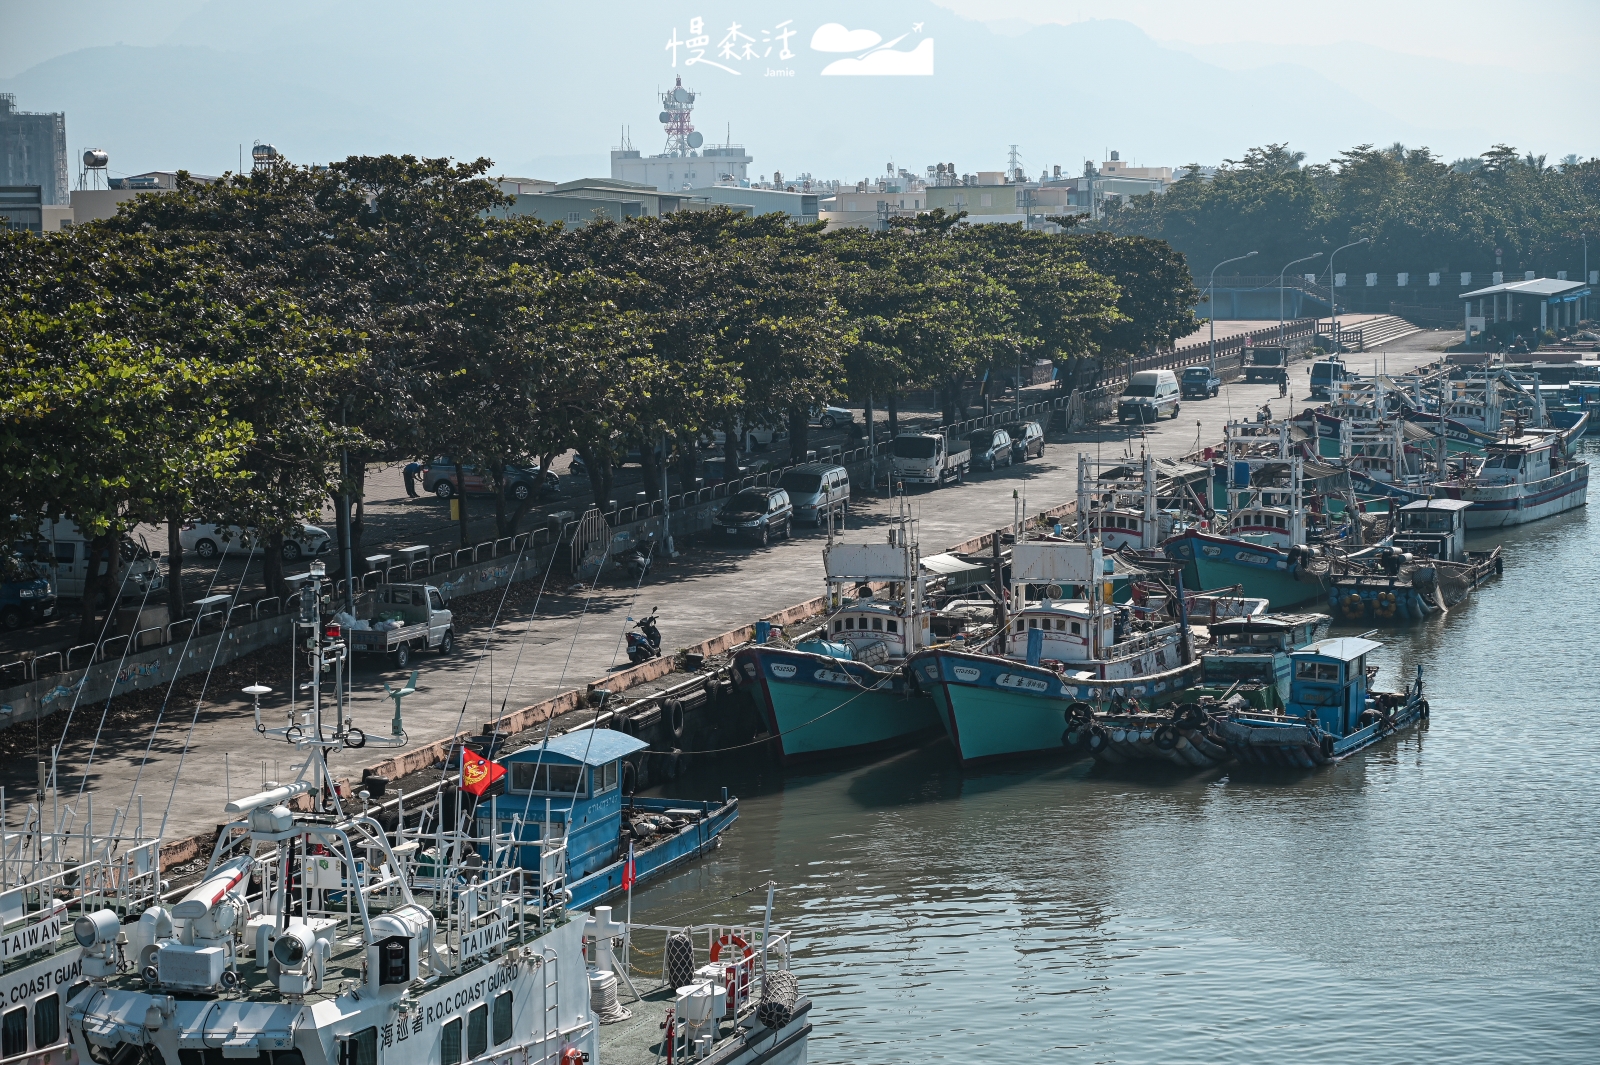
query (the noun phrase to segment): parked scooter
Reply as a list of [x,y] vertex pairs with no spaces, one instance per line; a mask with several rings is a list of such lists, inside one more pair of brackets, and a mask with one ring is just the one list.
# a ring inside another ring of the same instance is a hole
[[626,558],[626,568],[629,577],[637,586],[649,572],[651,567],[651,553],[641,546],[634,549]]
[[634,627],[639,631],[630,631],[626,634],[628,647],[627,652],[629,660],[635,664],[659,657],[661,652],[661,636],[656,624],[659,607],[649,617],[635,622]]

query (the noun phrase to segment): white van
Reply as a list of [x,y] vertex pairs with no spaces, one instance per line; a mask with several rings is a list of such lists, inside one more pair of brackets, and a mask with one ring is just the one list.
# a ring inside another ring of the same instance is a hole
[[[46,563],[58,596],[65,598],[80,598],[84,595],[91,545],[73,521],[63,520],[41,522],[39,533],[44,545],[19,544],[25,549],[31,546],[38,561]],[[144,597],[146,592],[155,593],[164,588],[165,579],[158,552],[153,554],[140,544],[124,536],[120,546],[122,574],[127,580],[118,579],[122,596]],[[105,573],[105,563],[100,562],[100,573]]]
[[795,466],[782,475],[779,486],[787,491],[794,509],[796,520],[812,521],[818,528],[825,524],[830,513],[843,517],[847,511],[850,494],[849,474],[845,467],[831,463],[813,462]]
[[1176,419],[1180,409],[1180,387],[1175,373],[1170,370],[1148,370],[1134,373],[1118,402],[1117,412],[1119,424],[1131,421],[1142,423],[1153,422],[1166,412]]

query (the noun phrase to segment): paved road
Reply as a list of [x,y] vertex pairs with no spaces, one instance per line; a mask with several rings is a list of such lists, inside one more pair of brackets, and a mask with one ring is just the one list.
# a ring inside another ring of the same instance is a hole
[[[499,629],[488,640],[488,617],[472,618],[460,652],[448,658],[422,656],[420,690],[404,704],[412,740],[425,743],[579,684],[627,662],[621,648],[627,617],[660,606],[662,634],[669,649],[693,643],[822,593],[821,534],[808,530],[765,550],[712,543],[695,545],[677,560],[663,560],[642,590],[605,581],[592,589],[547,588],[529,622],[538,588],[531,582],[514,589]],[[1174,457],[1220,439],[1228,417],[1249,417],[1265,402],[1280,416],[1288,410],[1275,385],[1234,383],[1213,400],[1183,403],[1179,418],[1136,430],[1111,423],[1069,437],[1053,432],[1044,457],[992,474],[977,474],[965,484],[911,496],[926,554],[1012,521],[1012,491],[1025,491],[1033,513],[1069,499],[1075,494],[1077,453],[1107,455],[1144,448],[1158,457]],[[248,676],[237,669],[214,676],[190,738],[195,701],[169,707],[140,782],[147,823],[158,822],[170,794],[175,794],[168,835],[207,830],[221,821],[226,760],[233,796],[256,790],[263,777],[290,779],[293,749],[256,737],[249,727],[249,702],[237,689],[257,678],[277,690],[263,701],[277,724],[286,705],[288,651],[280,648]],[[88,786],[96,792],[97,821],[111,804],[125,804],[150,737],[149,718],[107,725]],[[355,677],[352,713],[369,732],[385,731],[393,709],[380,682],[404,679],[363,662]],[[1387,370],[1397,373],[1437,359],[1446,334],[1427,332],[1397,341],[1387,353]],[[862,500],[853,506],[846,537],[876,542],[892,506],[887,500]],[[75,729],[63,752],[63,789],[75,793],[88,752],[88,737]],[[33,763],[21,757],[0,774],[13,803],[32,792]],[[385,755],[372,749],[342,753],[335,768],[352,775]],[[1305,407],[1305,364],[1296,364],[1292,378],[1299,392],[1297,408]],[[91,736],[101,706],[76,711]],[[177,789],[171,787],[186,742],[190,745]],[[60,734],[59,717],[45,726]]]

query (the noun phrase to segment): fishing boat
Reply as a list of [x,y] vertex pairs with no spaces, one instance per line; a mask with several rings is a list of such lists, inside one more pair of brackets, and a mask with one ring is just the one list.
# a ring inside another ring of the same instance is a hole
[[1467,518],[1473,504],[1457,499],[1421,499],[1402,506],[1395,513],[1397,528],[1391,546],[1364,560],[1336,559],[1329,581],[1329,604],[1345,622],[1372,620],[1382,622],[1417,620],[1449,610],[1487,580],[1503,571],[1502,549],[1498,544],[1487,551],[1469,551],[1466,546]]
[[1377,671],[1367,666],[1367,656],[1383,645],[1364,636],[1324,639],[1291,653],[1292,675],[1288,702],[1280,712],[1235,707],[1213,722],[1211,734],[1238,761],[1245,764],[1307,769],[1341,760],[1427,718],[1429,705],[1423,696],[1422,669],[1418,666],[1414,683],[1401,693],[1369,691],[1370,678]]
[[1105,565],[1100,543],[1048,538],[1017,543],[1013,546],[1010,601],[1015,611],[994,638],[996,654],[941,643],[915,654],[908,668],[921,687],[931,691],[941,720],[963,765],[1010,757],[1062,751],[1062,725],[1067,707],[1077,702],[1098,703],[1117,697],[1153,698],[1182,689],[1199,671],[1181,625],[1133,621],[1131,610],[1109,606],[1104,585]]
[[1322,614],[1263,614],[1220,620],[1208,625],[1208,640],[1201,654],[1201,674],[1195,685],[1175,694],[1161,706],[1144,707],[1136,700],[1115,700],[1105,711],[1088,716],[1083,709],[1069,707],[1062,741],[1067,747],[1085,750],[1104,763],[1168,762],[1183,768],[1213,768],[1230,760],[1226,749],[1210,734],[1213,718],[1234,706],[1264,711],[1283,710],[1290,693],[1291,651],[1310,644],[1327,631],[1330,619]]
[[1500,439],[1486,447],[1482,465],[1464,468],[1457,477],[1432,485],[1435,496],[1461,500],[1472,504],[1465,516],[1468,530],[1502,528],[1528,523],[1586,505],[1588,463],[1567,458],[1560,436],[1524,434]]
[[[887,544],[829,544],[824,553],[827,613],[817,636],[791,647],[772,642],[746,645],[734,654],[734,679],[752,696],[785,763],[905,744],[940,728],[931,696],[908,681],[902,666],[931,641],[931,610],[927,600],[926,579],[916,535],[917,523],[902,500],[901,511],[892,523]],[[875,583],[886,587],[887,595],[870,594]]]
[[[607,728],[581,729],[524,747],[498,761],[506,769],[505,792],[476,805],[477,816],[484,822],[479,833],[509,842],[512,863],[527,871],[531,883],[562,883],[569,894],[568,906],[585,910],[622,892],[631,852],[633,881],[645,882],[716,849],[721,835],[738,817],[738,800],[724,793],[720,802],[636,796],[627,785],[632,769],[625,759],[649,746],[638,738]],[[544,841],[559,841],[562,869],[551,868],[551,849]]]
[[[552,743],[510,772],[532,789],[544,784],[537,839],[522,833],[515,808],[502,818],[497,797],[485,797],[499,780],[489,759],[464,760],[461,776],[434,784],[432,801],[406,809],[406,796],[375,806],[367,789],[354,795],[329,772],[328,754],[384,739],[359,733],[348,717],[325,723],[318,684],[303,721],[263,733],[293,744],[304,758],[293,781],[230,801],[204,874],[176,900],[158,898],[136,915],[105,905],[74,922],[86,987],[71,998],[66,1019],[73,1045],[97,1065],[166,1062],[195,1065],[236,1059],[287,1065],[454,1065],[465,1062],[568,1065],[602,1060],[599,1026],[616,1015],[613,935],[628,932],[601,906],[590,919],[569,909],[569,894],[621,839],[621,764],[627,737],[588,733],[581,758]],[[324,627],[318,614],[321,575],[314,566],[291,646],[307,642],[314,676],[345,661],[336,626]],[[751,1021],[757,981],[764,996],[776,989],[741,950],[726,960],[735,985],[718,1014]],[[806,1023],[792,980],[779,980],[788,1012],[769,1014],[784,1023],[762,1034],[786,1049],[776,1060],[804,1061]],[[695,1046],[739,1063],[769,1060],[749,1036],[700,1023]],[[572,785],[567,812],[610,821],[611,841],[560,815],[553,785]]]

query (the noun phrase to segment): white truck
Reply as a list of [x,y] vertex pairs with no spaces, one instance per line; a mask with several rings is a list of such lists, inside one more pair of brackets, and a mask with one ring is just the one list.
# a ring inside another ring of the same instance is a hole
[[353,623],[347,621],[349,646],[353,652],[390,654],[396,669],[409,666],[414,653],[427,649],[436,649],[442,654],[449,654],[454,648],[452,612],[445,608],[440,589],[424,584],[388,584],[362,594],[356,604],[356,618]]
[[906,432],[896,436],[892,443],[893,477],[896,482],[907,484],[925,484],[939,487],[950,482],[962,483],[971,463],[971,445],[966,439],[951,439],[948,434],[940,432]]

